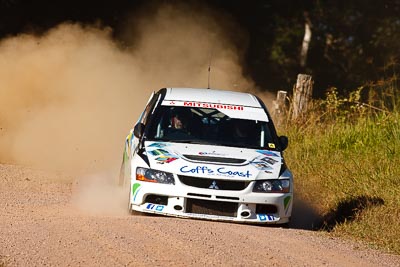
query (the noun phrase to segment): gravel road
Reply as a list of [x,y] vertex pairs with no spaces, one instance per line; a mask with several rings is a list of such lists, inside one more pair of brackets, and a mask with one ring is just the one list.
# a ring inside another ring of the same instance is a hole
[[0,164],[0,266],[188,266],[331,266],[400,266],[400,257],[386,254],[367,248],[360,244],[332,237],[326,234],[307,230],[235,224],[151,216],[131,216],[126,213],[120,203],[121,193],[101,182],[83,182],[77,178],[65,174],[33,170],[25,167]]

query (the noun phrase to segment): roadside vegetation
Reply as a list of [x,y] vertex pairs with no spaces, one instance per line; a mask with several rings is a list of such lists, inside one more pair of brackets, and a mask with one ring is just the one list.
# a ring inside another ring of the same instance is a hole
[[399,225],[400,211],[400,91],[397,85],[397,79],[394,77],[387,80],[369,84],[350,92],[347,96],[339,96],[335,88],[330,89],[323,100],[315,100],[312,107],[302,120],[295,122],[289,120],[278,126],[279,132],[289,136],[290,144],[285,156],[295,178],[295,193],[313,206],[321,216],[321,220],[315,223],[316,228],[336,235],[349,237],[364,241],[372,246],[400,255],[400,229]]

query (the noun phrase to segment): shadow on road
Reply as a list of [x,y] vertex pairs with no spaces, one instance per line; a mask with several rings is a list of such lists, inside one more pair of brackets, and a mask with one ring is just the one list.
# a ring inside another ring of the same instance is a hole
[[295,199],[292,214],[292,220],[289,228],[309,230],[319,230],[332,231],[336,225],[346,222],[351,222],[364,210],[370,207],[383,205],[385,201],[381,198],[362,195],[362,196],[353,197],[340,201],[337,206],[324,215],[321,214],[314,209],[310,203],[308,203],[300,198]]
[[354,197],[340,201],[336,208],[327,213],[324,217],[323,223],[321,226],[322,229],[328,231],[332,231],[335,227],[337,225],[347,221],[347,222],[352,221],[364,210],[370,207],[376,206],[380,206],[384,204],[384,200],[379,197],[374,197],[362,195],[360,196]]

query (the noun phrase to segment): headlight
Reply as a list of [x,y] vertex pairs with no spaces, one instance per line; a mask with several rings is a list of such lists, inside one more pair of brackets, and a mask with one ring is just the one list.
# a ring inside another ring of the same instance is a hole
[[253,192],[272,193],[288,193],[290,190],[290,180],[288,179],[281,179],[279,180],[264,180],[256,181],[255,186],[254,184]]
[[136,180],[150,182],[166,184],[175,184],[174,178],[172,173],[169,173],[161,171],[146,168],[142,168],[138,167],[136,170]]

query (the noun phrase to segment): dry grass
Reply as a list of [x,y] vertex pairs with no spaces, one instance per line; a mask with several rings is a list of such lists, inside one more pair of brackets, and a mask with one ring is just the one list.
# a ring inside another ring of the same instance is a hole
[[302,199],[314,203],[314,207],[325,220],[320,229],[325,230],[337,235],[350,237],[365,241],[374,246],[393,253],[400,254],[400,228],[398,224],[400,212],[400,113],[395,108],[395,103],[390,103],[391,111],[383,106],[359,105],[361,96],[353,103],[349,102],[349,98],[341,100],[337,95],[333,97],[328,95],[326,100],[314,103],[314,107],[305,120],[300,123],[288,123],[280,127],[280,132],[289,136],[290,144],[286,154],[286,159],[295,176],[295,186],[296,194],[300,195]]

